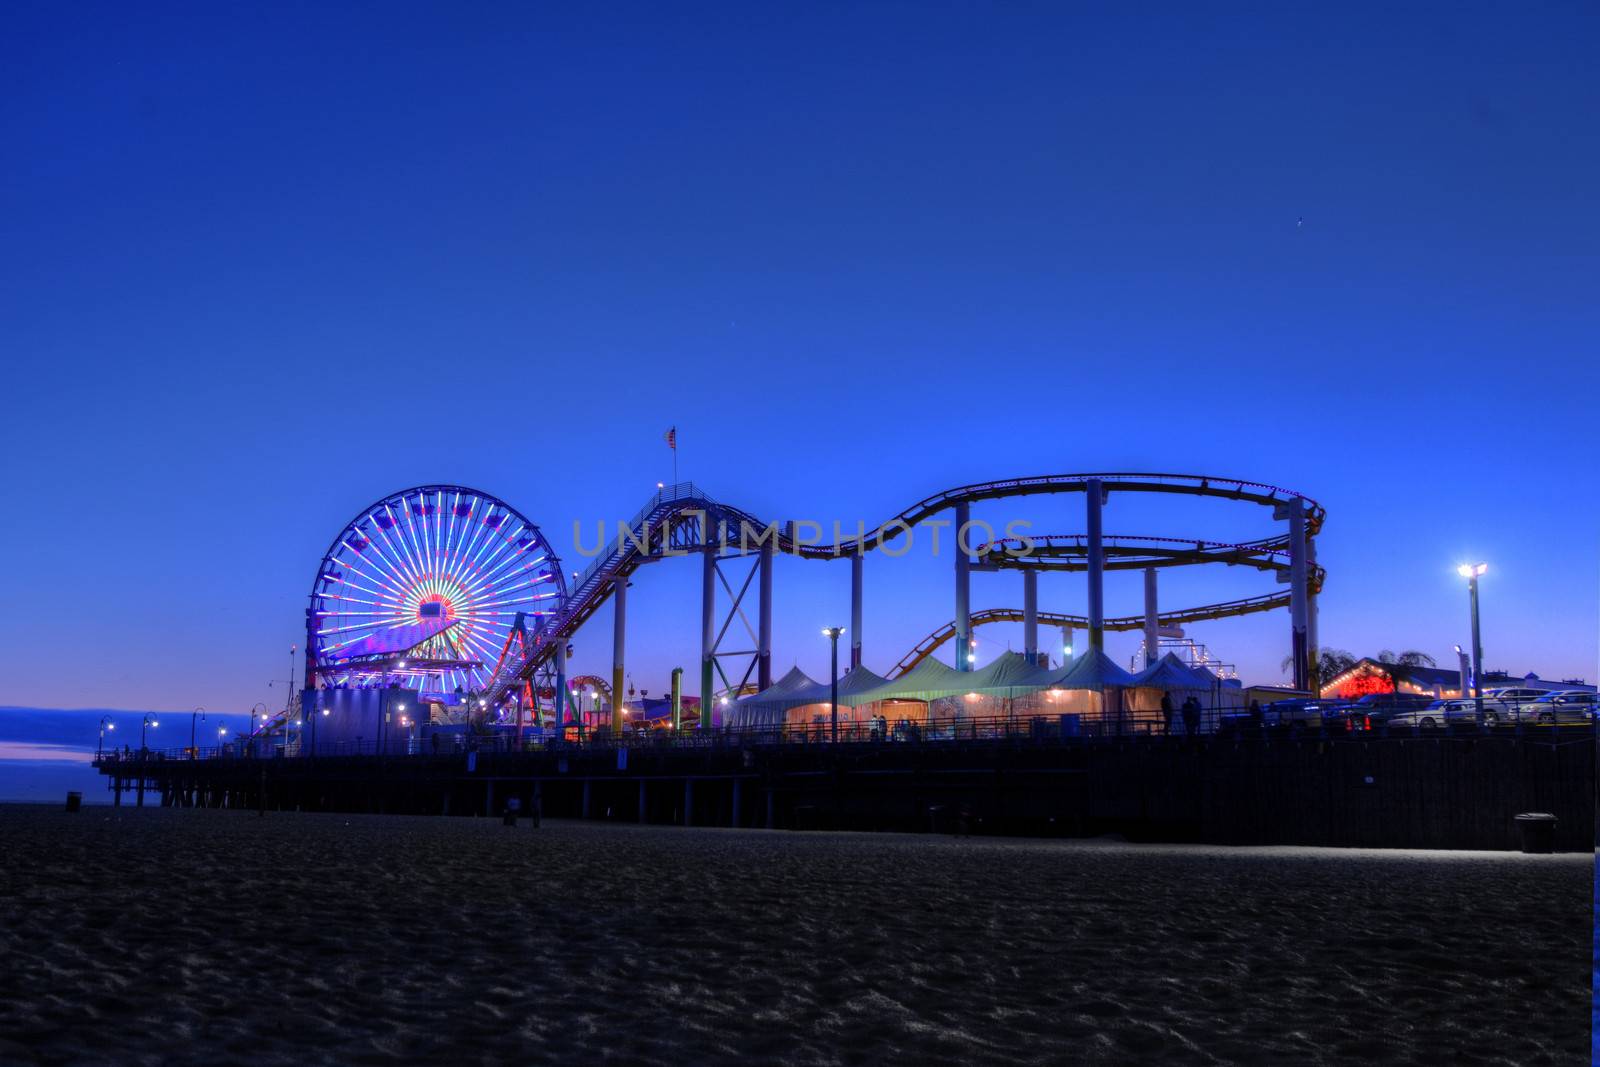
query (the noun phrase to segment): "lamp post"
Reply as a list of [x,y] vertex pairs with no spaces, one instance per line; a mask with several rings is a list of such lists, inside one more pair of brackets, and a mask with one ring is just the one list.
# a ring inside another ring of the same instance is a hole
[[103,716],[99,721],[99,742],[97,746],[97,758],[103,755],[103,743],[106,730],[110,729],[114,731],[115,725],[110,716]]
[[149,727],[159,727],[159,721],[149,714],[144,714],[141,725],[141,752],[146,751],[146,732]]
[[253,738],[256,731],[256,715],[257,709],[260,709],[260,717],[264,726],[269,710],[264,702],[258,702],[251,707],[248,735]]
[[838,639],[845,631],[844,627],[823,628],[822,633],[830,639],[831,649],[831,743],[837,744],[838,740]]
[[1478,721],[1482,722],[1484,713],[1481,684],[1482,670],[1482,653],[1479,618],[1479,579],[1487,570],[1487,563],[1477,563],[1458,566],[1458,574],[1468,579],[1471,616],[1472,660],[1472,679],[1475,702],[1475,711]]
[[191,758],[197,758],[196,737],[196,721],[205,719],[205,709],[201,708],[196,708],[191,714],[191,737],[190,754]]

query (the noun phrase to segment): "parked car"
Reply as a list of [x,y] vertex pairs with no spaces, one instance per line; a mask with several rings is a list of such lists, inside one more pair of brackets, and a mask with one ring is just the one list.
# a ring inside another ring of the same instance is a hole
[[1546,693],[1532,701],[1516,705],[1516,718],[1522,722],[1531,722],[1549,725],[1560,724],[1587,724],[1594,720],[1596,708],[1596,694],[1585,691],[1561,691]]
[[1363,697],[1352,703],[1341,703],[1323,711],[1323,724],[1334,731],[1359,732],[1374,729],[1397,713],[1425,708],[1435,699],[1425,694],[1388,693],[1374,693]]
[[[1323,709],[1340,702],[1307,698],[1290,698],[1269,702],[1261,707],[1262,716],[1261,724],[1264,729],[1289,730],[1314,728],[1321,725]],[[1219,733],[1237,732],[1252,727],[1250,710],[1246,709],[1230,709],[1220,713],[1218,729]]]
[[1434,700],[1425,707],[1400,710],[1390,715],[1386,721],[1390,727],[1410,727],[1429,732],[1453,725],[1477,725],[1479,721],[1476,706],[1472,699]]
[[1551,694],[1550,691],[1525,687],[1499,687],[1486,689],[1483,692],[1484,698],[1513,709],[1525,703],[1531,703]]

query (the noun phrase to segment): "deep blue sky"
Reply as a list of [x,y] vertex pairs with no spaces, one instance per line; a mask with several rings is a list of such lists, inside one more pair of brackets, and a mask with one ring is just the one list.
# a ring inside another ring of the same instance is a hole
[[[230,709],[275,699],[320,552],[362,504],[412,483],[460,481],[507,497],[569,550],[572,520],[625,517],[671,468],[661,431],[678,425],[682,475],[763,516],[878,521],[933,490],[989,477],[1091,469],[1198,471],[1292,485],[1325,502],[1323,641],[1358,652],[1417,647],[1447,662],[1467,620],[1457,561],[1482,557],[1489,667],[1595,677],[1597,596],[1595,371],[1600,12],[1578,4],[1209,10],[1052,5],[615,7],[578,13],[559,6],[10,6],[0,36],[0,339],[5,356],[6,608],[0,615],[0,704]],[[694,566],[652,567],[635,584],[630,645],[636,683],[654,691],[698,656]],[[951,612],[947,562],[870,560],[867,662],[882,671]],[[819,626],[846,618],[847,568],[787,562],[779,569],[778,660],[826,670]],[[1107,531],[1208,537],[1269,533],[1266,512],[1112,500]],[[1272,615],[1193,628],[1252,681],[1280,681],[1288,620]],[[1244,596],[1272,587],[1251,573],[1172,577],[1169,603]],[[1079,505],[1071,498],[979,513],[1076,533]],[[578,638],[578,670],[609,667],[609,611]],[[974,607],[1019,602],[1015,580],[983,579]],[[1044,607],[1083,611],[1080,582],[1045,585]],[[1111,613],[1139,610],[1133,579],[1111,583]],[[1018,634],[983,630],[983,660]]]

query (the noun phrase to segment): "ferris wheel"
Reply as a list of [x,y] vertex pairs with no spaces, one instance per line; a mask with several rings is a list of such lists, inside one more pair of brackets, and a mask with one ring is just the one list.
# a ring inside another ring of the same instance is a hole
[[393,494],[364,509],[334,538],[319,567],[308,612],[307,685],[325,687],[399,684],[440,700],[479,690],[487,684],[519,613],[533,621],[558,612],[566,590],[559,560],[536,525],[498,498],[461,486],[428,485]]

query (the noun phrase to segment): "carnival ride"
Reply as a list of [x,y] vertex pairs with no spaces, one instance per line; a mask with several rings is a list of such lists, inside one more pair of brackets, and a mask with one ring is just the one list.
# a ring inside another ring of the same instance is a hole
[[334,539],[318,567],[308,608],[305,674],[308,687],[354,687],[395,684],[419,691],[425,702],[453,704],[486,686],[493,666],[511,639],[519,616],[541,619],[559,612],[566,588],[559,561],[536,525],[498,498],[461,486],[427,485],[392,494],[363,509]]
[[[498,499],[458,486],[425,486],[398,492],[366,509],[335,538],[318,571],[308,611],[307,684],[311,686],[406,683],[448,700],[450,684],[492,709],[514,702],[542,723],[544,710],[567,723],[566,655],[570,638],[608,601],[614,605],[611,692],[621,692],[625,670],[626,599],[630,576],[644,565],[684,555],[702,560],[700,703],[771,683],[772,560],[779,553],[812,560],[851,560],[850,665],[861,664],[864,554],[893,544],[934,515],[950,510],[957,532],[988,526],[969,515],[975,502],[1074,492],[1086,497],[1086,533],[1015,539],[977,539],[965,532],[955,556],[955,609],[952,620],[929,634],[898,662],[891,678],[953,641],[957,669],[972,670],[971,636],[975,627],[1003,621],[1024,623],[1026,657],[1038,658],[1038,624],[1087,629],[1091,648],[1102,649],[1104,631],[1143,629],[1151,650],[1162,627],[1289,607],[1296,687],[1305,688],[1316,646],[1315,599],[1325,575],[1315,564],[1314,539],[1325,521],[1325,509],[1301,493],[1264,483],[1196,475],[1112,472],[1003,479],[958,487],[921,499],[871,530],[827,543],[801,532],[809,523],[766,523],[688,483],[660,487],[568,588],[558,558],[535,525]],[[1270,508],[1287,529],[1276,536],[1241,542],[1103,534],[1100,514],[1112,493],[1158,493],[1240,501]],[[1269,572],[1289,588],[1238,600],[1160,611],[1156,602],[1156,572],[1165,567],[1218,563]],[[1081,571],[1087,575],[1088,612],[1081,616],[1038,611],[1037,576],[1042,571]],[[975,569],[1021,571],[1025,606],[970,611],[970,575]],[[1126,569],[1145,571],[1145,612],[1140,616],[1105,617],[1103,572]],[[755,647],[730,650],[736,621]],[[754,626],[743,608],[754,584],[758,621]],[[728,605],[718,624],[718,585]]]

